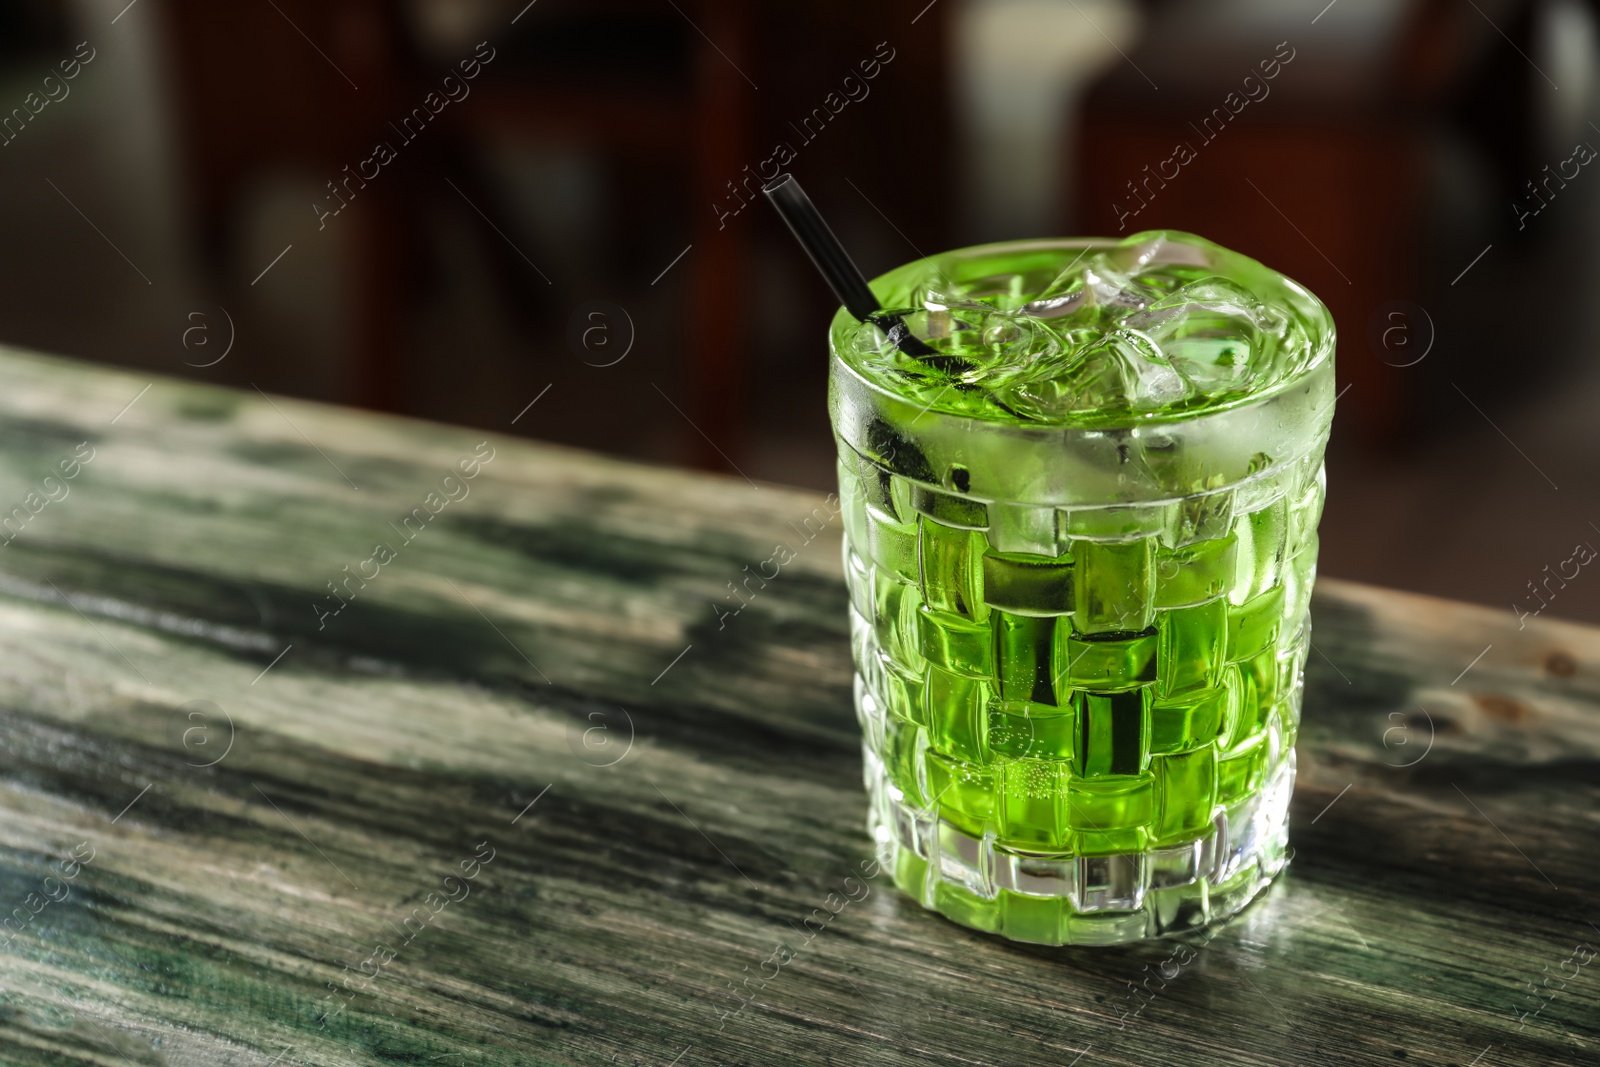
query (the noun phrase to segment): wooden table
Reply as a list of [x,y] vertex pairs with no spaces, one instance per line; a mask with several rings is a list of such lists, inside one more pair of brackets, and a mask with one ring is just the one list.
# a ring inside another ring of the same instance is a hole
[[[7,757],[0,780],[0,908],[10,912],[0,974],[0,1060],[8,1064],[679,1064],[1576,1064],[1600,1062],[1600,930],[1594,928],[1600,633],[1588,628],[1329,581],[1319,587],[1293,825],[1294,863],[1263,900],[1203,937],[1111,950],[1054,950],[1000,942],[927,914],[878,877],[846,887],[868,856],[836,520],[805,542],[814,495],[667,470],[459,430],[9,354],[0,355],[0,510],[25,505],[0,556],[0,728]],[[727,586],[782,541],[798,555],[737,617]],[[478,455],[475,478],[444,480]]]

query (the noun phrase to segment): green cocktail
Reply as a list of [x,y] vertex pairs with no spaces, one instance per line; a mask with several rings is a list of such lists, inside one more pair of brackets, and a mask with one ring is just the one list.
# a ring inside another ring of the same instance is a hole
[[1283,865],[1323,485],[1322,458],[1333,410],[1333,326],[1326,308],[1306,290],[1256,262],[1190,235],[1166,232],[1109,241],[1038,241],[971,248],[913,263],[874,280],[872,289],[936,354],[908,355],[877,327],[840,312],[832,324],[830,408],[838,441],[857,680],[872,833],[898,885],[925,905],[965,925],[1030,942],[1104,944],[1185,931],[1240,910]]

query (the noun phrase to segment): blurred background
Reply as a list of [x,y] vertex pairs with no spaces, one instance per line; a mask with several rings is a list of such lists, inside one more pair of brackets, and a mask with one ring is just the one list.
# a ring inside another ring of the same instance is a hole
[[1331,305],[1339,328],[1340,407],[1330,454],[1322,573],[1600,623],[1600,575],[1549,581],[1584,543],[1600,545],[1600,367],[1594,357],[1599,123],[1596,3],[1550,0],[795,0],[0,0],[0,342],[103,363],[481,427],[636,458],[827,490],[834,476],[825,405],[825,331],[833,302],[755,189],[780,166],[798,176],[869,275],[946,247],[1019,237],[1185,228],[1241,250],[1303,281]]

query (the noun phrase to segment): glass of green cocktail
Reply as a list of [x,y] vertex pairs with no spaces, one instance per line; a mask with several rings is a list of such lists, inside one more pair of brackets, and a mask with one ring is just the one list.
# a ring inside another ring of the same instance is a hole
[[1188,234],[1153,231],[1118,241],[1056,240],[986,245],[927,258],[879,277],[870,288],[889,313],[863,322],[842,310],[832,323],[830,405],[836,435],[871,833],[897,884],[925,906],[973,928],[1041,944],[1106,944],[1181,932],[1238,912],[1283,866],[1323,487],[1322,458],[1333,410],[1333,323],[1325,307],[1304,288],[1250,259]]

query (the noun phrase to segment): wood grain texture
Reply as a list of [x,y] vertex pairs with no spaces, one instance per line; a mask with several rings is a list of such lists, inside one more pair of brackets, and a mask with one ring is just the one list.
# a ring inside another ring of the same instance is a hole
[[[94,456],[0,551],[0,915],[0,1062],[31,1065],[668,1064],[1575,1064],[1600,1062],[1600,971],[1573,948],[1600,949],[1593,912],[1600,785],[1600,631],[1335,582],[1319,586],[1292,829],[1296,860],[1262,900],[1205,936],[1120,949],[1046,949],[1006,943],[947,923],[894,892],[885,875],[850,883],[868,858],[836,519],[806,541],[804,519],[829,512],[818,497],[491,437],[492,460],[407,543],[394,529],[485,435],[185,384],[148,379],[13,353],[0,359],[0,514],[86,441]],[[736,617],[728,587],[781,543],[797,555]],[[395,554],[337,615],[325,616],[328,589],[384,542]]]

